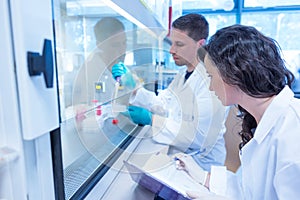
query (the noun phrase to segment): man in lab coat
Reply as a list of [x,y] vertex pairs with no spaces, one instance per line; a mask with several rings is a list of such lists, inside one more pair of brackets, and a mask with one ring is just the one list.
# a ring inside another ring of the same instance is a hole
[[210,165],[224,165],[226,154],[223,135],[225,131],[226,108],[221,103],[214,93],[209,90],[209,83],[210,79],[207,74],[202,62],[198,61],[197,51],[200,46],[204,45],[209,33],[209,26],[207,21],[202,15],[196,14],[190,14],[180,17],[173,22],[170,37],[172,44],[170,51],[177,66],[186,66],[186,68],[178,73],[168,87],[168,88],[160,92],[157,96],[153,93],[140,86],[137,82],[132,82],[133,79],[130,72],[126,67],[118,65],[113,66],[112,73],[115,78],[120,76],[124,84],[134,89],[129,102],[134,106],[129,106],[127,114],[134,123],[145,125],[152,125],[153,135],[153,140],[158,143],[164,144],[169,146],[168,154],[173,154],[179,152],[183,152],[192,155],[195,161],[206,171],[210,171]]
[[93,105],[93,99],[103,103],[111,99],[114,88],[115,81],[111,76],[111,67],[115,64],[119,62],[123,62],[124,60],[127,45],[126,44],[126,37],[125,28],[122,22],[115,18],[111,17],[106,17],[101,19],[95,24],[94,28],[94,32],[96,40],[96,47],[89,55],[84,63],[81,67],[76,78],[73,93],[73,105],[84,104]]
[[[128,118],[122,115],[117,115],[112,112],[111,104],[101,105],[101,108],[97,108],[97,104],[109,103],[113,99],[115,88],[115,81],[112,76],[111,69],[114,64],[124,61],[127,44],[127,38],[124,25],[121,21],[113,17],[103,17],[94,25],[94,32],[96,40],[96,47],[89,55],[86,60],[78,71],[76,79],[74,80],[73,97],[73,109],[76,115],[76,128],[80,137],[81,141],[87,149],[95,149],[96,146],[100,148],[107,144],[111,143],[117,146],[121,137],[116,134],[114,136],[111,130],[107,130],[103,125],[114,119],[114,123],[120,122],[114,127],[123,130],[123,127],[129,124],[135,127],[136,125],[131,122]],[[118,98],[116,102],[128,103],[130,94],[127,88],[121,88],[118,93]],[[103,160],[101,152],[100,154],[99,160]]]

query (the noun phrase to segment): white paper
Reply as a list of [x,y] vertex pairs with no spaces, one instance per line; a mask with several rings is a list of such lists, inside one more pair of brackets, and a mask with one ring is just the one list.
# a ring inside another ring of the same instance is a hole
[[166,166],[168,167],[163,168],[158,171],[148,173],[158,180],[172,188],[176,191],[187,197],[186,191],[196,191],[200,194],[208,194],[210,193],[208,189],[191,178],[185,171],[176,169],[175,164],[176,163]]

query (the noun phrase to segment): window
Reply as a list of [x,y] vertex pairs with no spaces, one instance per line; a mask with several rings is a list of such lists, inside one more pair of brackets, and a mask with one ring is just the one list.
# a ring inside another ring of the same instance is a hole
[[244,0],[244,3],[245,7],[270,7],[283,6],[287,6],[300,5],[300,2],[297,0],[273,0],[275,1],[267,0]]
[[[300,19],[300,11],[297,12],[291,11],[289,12],[276,12],[244,13],[242,16],[242,24],[254,26],[255,27],[266,35],[276,40],[279,44],[282,50],[287,66],[294,74],[297,79],[299,75],[298,71],[300,68],[300,35],[295,33],[300,33],[300,25],[297,19]],[[259,20],[263,18],[265,20]]]
[[[233,9],[224,10],[224,5],[227,0],[217,1],[211,1],[183,0],[182,4],[183,10],[183,15],[192,12],[196,12],[205,15],[210,24],[210,36],[215,33],[215,31],[223,27],[236,23],[253,26],[266,35],[276,40],[279,44],[281,48],[288,68],[292,71],[296,78],[300,80],[300,35],[298,34],[300,31],[300,25],[298,21],[300,17],[300,2],[297,0],[277,0],[273,1],[267,0],[235,0]],[[240,2],[244,2],[245,3],[239,7]],[[216,2],[218,2],[218,6],[215,6]]]
[[183,0],[182,3],[182,9],[184,10],[199,9],[204,9],[219,10],[231,11],[234,7],[234,0],[200,0],[202,1],[196,0]]
[[236,19],[235,15],[230,13],[228,14],[215,14],[205,13],[204,15],[206,18],[209,24],[210,33],[209,34],[210,36],[214,34],[217,30],[223,27],[235,24],[236,23]]

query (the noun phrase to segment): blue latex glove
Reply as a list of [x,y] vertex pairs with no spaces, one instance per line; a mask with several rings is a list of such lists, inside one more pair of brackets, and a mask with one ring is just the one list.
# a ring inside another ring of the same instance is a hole
[[112,69],[112,73],[113,77],[115,80],[119,77],[120,77],[125,74],[129,71],[128,68],[123,64],[125,63],[120,62],[118,63],[114,65],[113,65]]
[[131,72],[130,71],[124,64],[125,63],[120,62],[114,65],[113,64],[112,70],[112,74],[114,79],[117,80],[121,79],[121,85],[123,85],[131,89],[134,89],[136,85],[136,83],[133,77]]
[[141,107],[135,106],[128,106],[128,110],[126,112],[122,112],[122,114],[128,117],[136,124],[143,125],[151,125],[152,123],[152,113],[146,109]]

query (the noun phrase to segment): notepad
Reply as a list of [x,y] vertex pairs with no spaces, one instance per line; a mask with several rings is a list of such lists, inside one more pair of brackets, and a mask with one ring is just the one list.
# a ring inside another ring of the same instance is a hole
[[191,199],[187,196],[186,191],[196,191],[199,193],[203,193],[203,195],[210,194],[208,189],[202,185],[194,181],[185,171],[176,169],[175,165],[171,162],[163,167],[157,170],[146,171],[146,170],[134,164],[127,161],[123,161],[130,174],[133,181],[165,199],[172,199],[176,200],[177,199],[184,200]]

